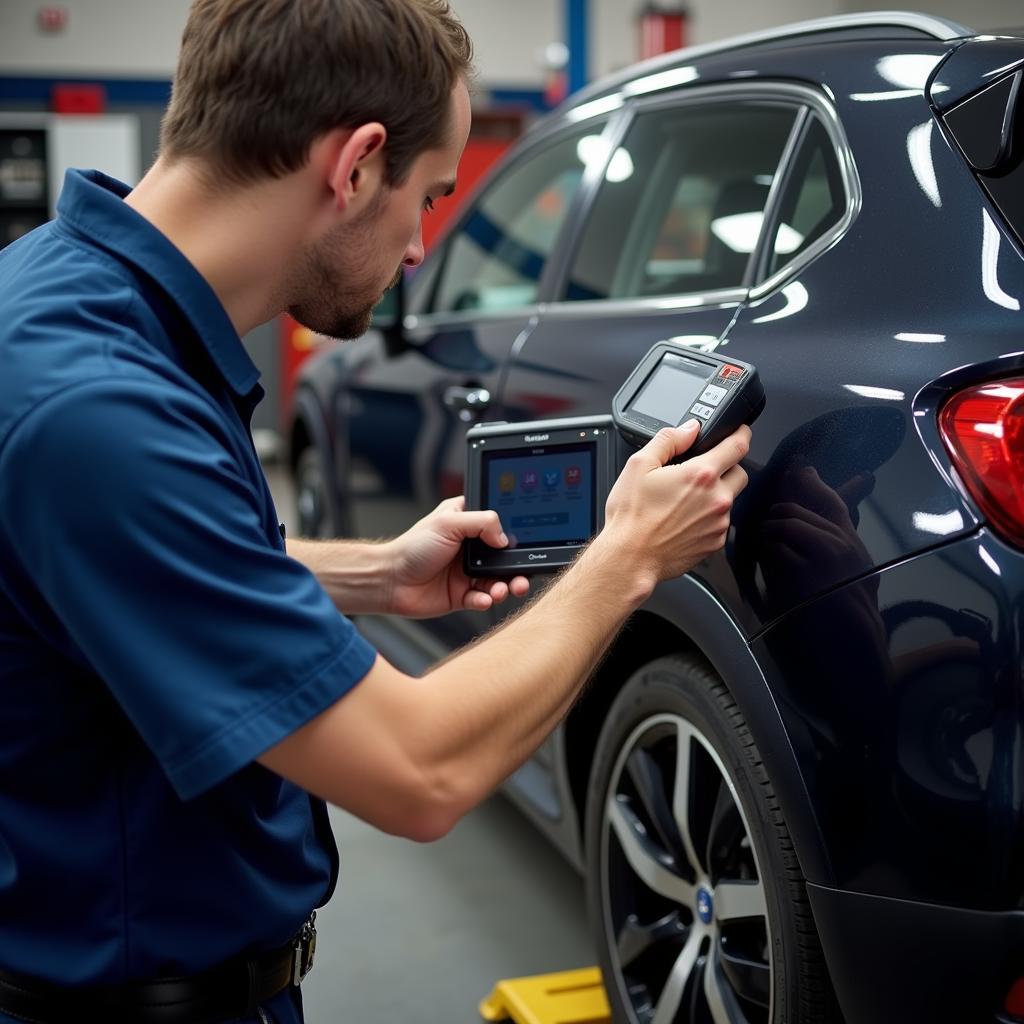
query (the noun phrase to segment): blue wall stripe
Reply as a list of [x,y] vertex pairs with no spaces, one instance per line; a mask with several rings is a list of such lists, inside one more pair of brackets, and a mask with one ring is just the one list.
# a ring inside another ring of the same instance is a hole
[[500,106],[523,107],[542,111],[549,109],[543,90],[516,89],[490,88],[485,90],[490,99],[492,106]]
[[28,102],[49,104],[54,84],[83,85],[98,84],[105,88],[108,102],[123,104],[151,104],[165,106],[170,98],[171,85],[169,80],[84,78],[80,77],[18,77],[0,76],[0,102]]
[[[25,102],[49,105],[53,86],[57,84],[99,84],[105,88],[108,102],[116,104],[153,105],[164,107],[170,99],[171,81],[166,79],[114,79],[71,77],[17,77],[0,75],[0,103]],[[492,88],[487,90],[493,106],[510,106],[541,110],[547,109],[542,89],[533,90],[520,88]]]

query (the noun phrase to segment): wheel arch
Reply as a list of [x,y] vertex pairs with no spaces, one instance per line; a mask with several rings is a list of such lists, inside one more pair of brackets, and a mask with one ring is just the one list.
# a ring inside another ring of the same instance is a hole
[[338,535],[347,535],[348,517],[346,513],[346,506],[335,471],[337,460],[335,452],[335,440],[323,409],[313,390],[308,387],[300,387],[294,397],[292,422],[289,440],[289,467],[294,479],[300,457],[303,451],[312,446],[318,451],[330,506],[331,519]]
[[289,441],[289,451],[288,464],[293,473],[296,468],[302,452],[314,442],[313,433],[308,424],[305,416],[302,412],[297,411],[292,423]]
[[644,664],[668,653],[692,653],[704,658],[723,681],[741,711],[756,742],[789,830],[804,876],[810,881],[834,884],[834,878],[818,824],[791,739],[783,723],[764,672],[733,619],[711,593],[693,577],[684,577],[659,587],[651,601],[630,619],[593,677],[584,697],[577,703],[564,725],[565,770],[577,819],[581,848],[591,767],[600,731],[608,712],[625,679]]

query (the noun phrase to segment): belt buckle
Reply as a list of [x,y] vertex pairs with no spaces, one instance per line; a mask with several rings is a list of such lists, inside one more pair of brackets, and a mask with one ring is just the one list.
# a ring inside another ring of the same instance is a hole
[[316,913],[314,910],[293,943],[293,964],[292,985],[298,987],[313,968],[316,945],[316,930],[315,925]]

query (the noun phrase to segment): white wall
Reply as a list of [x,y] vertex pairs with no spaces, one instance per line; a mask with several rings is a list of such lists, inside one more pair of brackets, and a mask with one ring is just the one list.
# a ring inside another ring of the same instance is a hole
[[[721,39],[732,35],[761,30],[813,18],[833,16],[840,13],[843,6],[841,0],[774,0],[770,3],[752,3],[747,0],[697,0],[691,5],[694,42],[706,42]],[[899,6],[897,4],[874,6]]]
[[[23,75],[170,78],[189,0],[57,0],[70,14],[67,30],[53,35],[40,32],[35,21],[43,0],[0,0],[0,75]],[[546,44],[563,36],[563,0],[453,0],[453,5],[475,41],[482,85],[541,88],[545,80],[539,57]],[[686,0],[691,12],[690,41],[703,42],[814,17],[902,6],[878,0]],[[638,51],[634,18],[642,0],[591,0],[590,72],[594,78],[635,61]],[[927,6],[928,11],[981,29],[1024,23],[1024,3],[1017,0],[929,0],[912,6]]]
[[[0,0],[0,75],[78,76],[168,78],[172,75],[190,0],[58,0],[70,12],[66,30],[55,34],[40,32],[36,18],[43,0]],[[513,6],[502,0],[454,0],[453,6],[474,39],[484,83],[537,88],[545,78],[540,56],[545,44],[561,37],[563,20],[561,0],[517,0]]]
[[40,32],[35,21],[43,0],[0,0],[0,74],[11,75],[171,78],[190,0],[57,0],[69,13],[68,27],[62,32],[53,34]]
[[547,43],[563,38],[562,3],[558,0],[515,0],[514,4],[506,0],[452,0],[452,5],[474,42],[481,85],[517,86],[533,89],[543,87],[544,75],[542,52]]
[[[1024,4],[1019,0],[981,0],[973,4],[963,0],[926,0],[928,2],[910,5],[912,9],[924,10],[930,14],[952,20],[979,31],[997,28],[1024,27]],[[869,11],[879,9],[879,3],[868,0],[842,0],[843,11]],[[891,8],[898,8],[900,4],[891,4]]]

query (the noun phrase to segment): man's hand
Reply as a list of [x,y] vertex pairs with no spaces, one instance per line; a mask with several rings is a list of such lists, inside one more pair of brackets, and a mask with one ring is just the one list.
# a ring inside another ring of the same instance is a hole
[[522,598],[529,590],[529,580],[520,576],[507,581],[473,578],[465,574],[462,563],[462,544],[466,538],[480,538],[492,547],[502,548],[509,544],[495,511],[464,511],[464,497],[460,496],[442,501],[434,511],[416,523],[407,531],[387,544],[390,572],[388,609],[391,613],[416,618],[431,617],[462,609],[484,611],[505,600],[511,594]]
[[636,570],[642,594],[650,592],[657,582],[682,575],[697,563],[720,549],[725,544],[733,501],[747,484],[747,475],[738,463],[748,454],[751,431],[744,425],[708,452],[680,464],[668,464],[691,447],[697,436],[697,424],[692,421],[683,427],[661,429],[649,443],[629,458],[606,503],[606,524],[599,541],[611,541],[624,570]]
[[788,471],[782,479],[777,498],[769,508],[760,526],[761,553],[759,557],[767,596],[774,606],[789,608],[816,595],[823,584],[839,583],[866,573],[874,564],[854,525],[849,511],[873,491],[874,479],[869,473],[859,474],[836,491],[824,483],[813,466],[799,466]]

